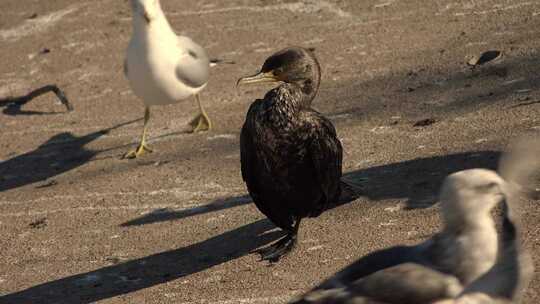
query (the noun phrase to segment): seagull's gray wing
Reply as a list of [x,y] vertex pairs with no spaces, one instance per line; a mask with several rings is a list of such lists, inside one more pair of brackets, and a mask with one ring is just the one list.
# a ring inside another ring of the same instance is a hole
[[179,80],[186,85],[193,88],[197,88],[202,86],[207,83],[209,76],[209,72],[210,64],[208,56],[204,48],[194,42],[188,37],[182,36],[178,36],[178,45],[187,52],[181,55],[176,67],[176,75]]
[[327,290],[319,290],[308,293],[301,300],[293,303],[298,304],[354,303],[382,303],[403,304],[412,303],[416,304],[429,303],[440,299],[453,298],[457,296],[461,291],[462,287],[457,278],[418,264],[410,263],[406,263],[379,271],[358,280],[345,287],[338,288]]

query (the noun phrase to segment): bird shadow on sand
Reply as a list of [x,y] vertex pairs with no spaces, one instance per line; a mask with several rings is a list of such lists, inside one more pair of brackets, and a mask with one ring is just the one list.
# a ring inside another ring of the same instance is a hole
[[222,199],[218,199],[206,205],[198,207],[176,211],[168,209],[159,209],[136,219],[121,224],[122,227],[132,226],[136,226],[166,221],[178,220],[189,217],[218,211],[248,204],[252,202],[251,196],[247,195],[242,196]]
[[349,172],[344,175],[345,179],[360,183],[363,187],[361,195],[375,201],[390,199],[406,198],[406,209],[414,209],[431,207],[438,201],[438,193],[445,177],[452,173],[466,169],[479,168],[496,169],[501,153],[497,151],[476,151],[421,158],[362,169]]
[[4,107],[3,112],[4,114],[13,116],[18,115],[46,115],[59,114],[64,112],[48,112],[28,111],[22,110],[22,107],[29,102],[38,97],[47,93],[51,92],[55,94],[61,103],[65,106],[67,111],[69,112],[73,110],[72,106],[69,102],[63,91],[59,89],[56,85],[47,85],[32,91],[26,95],[15,97],[8,97],[0,99],[0,107]]
[[[85,164],[102,151],[96,151],[88,149],[84,146],[115,129],[133,123],[141,119],[139,119],[127,122],[82,136],[76,136],[69,132],[64,132],[54,135],[35,149],[31,151],[0,162],[0,192],[16,188],[38,182],[44,181]],[[47,184],[53,185],[54,181],[49,181]]]
[[268,220],[263,219],[240,227],[195,244],[184,247],[113,265],[100,268],[96,270],[63,278],[32,287],[0,297],[0,303],[91,303],[140,290],[188,276],[236,259],[246,255],[258,248],[269,244],[284,235],[279,231],[271,231],[275,228]]
[[[389,199],[406,199],[406,209],[414,209],[432,207],[437,201],[438,193],[444,179],[449,174],[462,170],[474,168],[481,168],[496,169],[501,153],[494,151],[480,151],[476,152],[468,152],[422,158],[356,170],[344,174],[344,179],[362,186],[359,192],[352,195],[344,195],[337,204],[328,206],[328,210],[353,202],[357,197],[362,196],[374,201]],[[159,209],[120,225],[124,227],[144,225],[160,222],[177,220],[245,205],[252,202],[249,195],[218,199],[206,205],[182,210]]]

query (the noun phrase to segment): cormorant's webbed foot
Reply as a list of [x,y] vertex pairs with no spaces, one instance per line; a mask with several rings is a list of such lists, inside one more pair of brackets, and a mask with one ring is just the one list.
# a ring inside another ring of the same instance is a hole
[[261,256],[261,260],[265,260],[273,263],[278,262],[280,258],[284,256],[290,252],[294,249],[296,242],[296,238],[297,238],[296,234],[290,233],[275,243],[267,247],[260,249],[256,251]]

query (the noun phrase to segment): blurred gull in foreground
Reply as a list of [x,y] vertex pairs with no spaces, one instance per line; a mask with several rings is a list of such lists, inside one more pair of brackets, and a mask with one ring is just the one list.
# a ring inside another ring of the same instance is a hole
[[125,158],[135,158],[146,152],[151,152],[146,143],[146,134],[147,126],[150,115],[150,106],[177,103],[189,97],[194,95],[199,105],[200,113],[190,122],[193,132],[209,130],[212,125],[202,105],[198,94],[206,86],[209,76],[210,61],[204,49],[189,38],[184,36],[177,36],[172,29],[161,8],[159,0],[130,0],[133,12],[133,33],[128,47],[124,70],[133,91],[145,103],[144,125],[140,143],[136,149],[126,154]]
[[[505,181],[494,172],[482,169],[473,169],[455,173],[447,177],[442,187],[440,198],[444,228],[430,239],[416,246],[398,246],[374,252],[362,258],[346,268],[324,283],[302,301],[294,303],[331,303],[326,301],[319,302],[318,297],[326,294],[325,289],[341,289],[352,296],[360,296],[386,303],[412,303],[419,304],[456,296],[461,292],[461,285],[469,284],[490,269],[494,264],[497,257],[498,244],[496,227],[490,213],[493,208],[504,199]],[[347,288],[352,284],[352,289]]]
[[[410,303],[421,304],[425,303],[444,304],[489,304],[518,303],[524,290],[529,282],[534,271],[530,255],[521,248],[518,227],[516,220],[505,200],[503,205],[504,210],[500,251],[497,261],[491,269],[479,278],[464,288],[455,277],[418,264],[409,263],[396,266],[386,269],[347,284],[342,287],[325,290],[316,290],[305,295],[303,299],[294,303],[339,304],[396,303],[405,304]],[[434,302],[438,298],[446,298],[446,299]]]
[[[444,224],[442,231],[423,243],[415,246],[399,246],[377,251],[362,258],[344,269],[293,303],[343,303],[381,303],[420,304],[425,303],[448,304],[518,303],[533,273],[534,268],[529,255],[521,246],[513,199],[539,167],[540,144],[538,139],[528,138],[517,143],[512,151],[504,156],[500,165],[500,171],[506,180],[493,171],[482,169],[465,170],[449,175],[444,182],[440,196],[442,217]],[[503,224],[499,243],[495,226],[490,211],[499,203],[503,204]]]

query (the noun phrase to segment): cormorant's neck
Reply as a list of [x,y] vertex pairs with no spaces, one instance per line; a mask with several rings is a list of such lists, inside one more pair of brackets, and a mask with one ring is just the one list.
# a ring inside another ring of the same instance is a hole
[[294,112],[304,109],[310,108],[312,102],[316,96],[318,91],[319,84],[318,80],[316,83],[313,79],[307,79],[294,82],[281,84],[281,85],[268,93],[275,95],[271,98],[281,107],[285,107]]
[[312,101],[314,100],[318,92],[321,80],[321,69],[319,64],[317,60],[313,58],[313,62],[310,66],[310,77],[302,80],[298,82],[298,86],[299,85],[304,95],[304,99],[307,105],[310,106]]
[[295,83],[299,88],[302,94],[302,102],[304,106],[309,107],[310,107],[312,102],[315,98],[317,94],[319,87],[319,82],[318,76],[317,79],[312,78],[310,79],[303,80],[296,83]]

